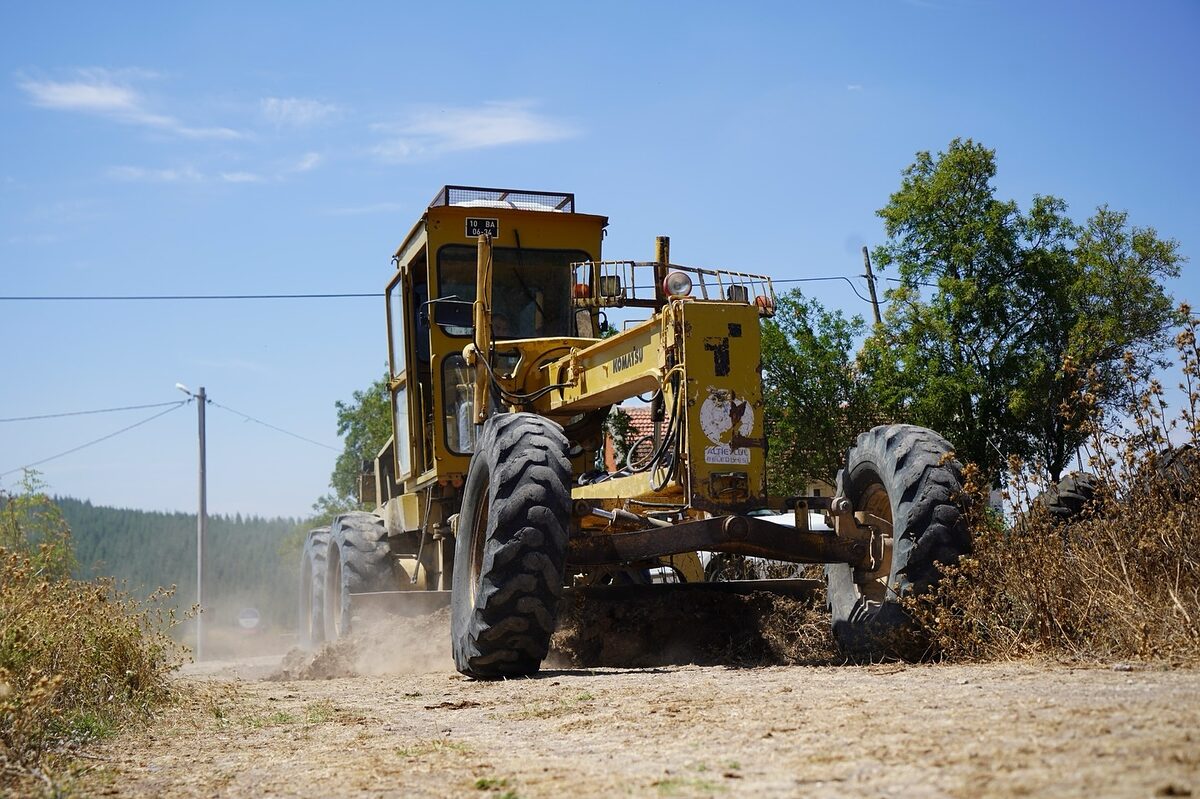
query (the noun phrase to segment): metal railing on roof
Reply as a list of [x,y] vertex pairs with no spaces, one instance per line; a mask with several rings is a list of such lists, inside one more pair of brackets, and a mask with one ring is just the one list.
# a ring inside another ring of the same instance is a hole
[[573,193],[447,185],[442,188],[430,204],[430,208],[448,206],[502,208],[567,213],[574,213],[575,202]]

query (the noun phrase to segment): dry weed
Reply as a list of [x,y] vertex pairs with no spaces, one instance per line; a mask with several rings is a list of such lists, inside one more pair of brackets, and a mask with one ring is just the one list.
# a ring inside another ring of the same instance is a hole
[[[1138,660],[1192,663],[1200,661],[1200,408],[1200,353],[1196,342],[1197,323],[1185,306],[1182,310],[1191,320],[1176,339],[1183,406],[1173,419],[1163,386],[1153,378],[1141,384],[1127,362],[1128,401],[1120,414],[1102,414],[1086,390],[1081,399],[1093,403],[1084,428],[1087,438],[1082,458],[1099,479],[1095,498],[1082,514],[1063,524],[1015,491],[1012,524],[983,509],[986,487],[979,484],[979,474],[968,467],[966,492],[974,497],[971,523],[976,536],[973,553],[946,569],[937,589],[913,601],[916,614],[942,656],[953,659],[987,659],[1035,655],[1084,660]],[[1033,466],[1010,462],[1011,482],[1031,481],[1033,494],[1047,487]]]
[[0,548],[0,791],[11,789],[22,793],[39,783],[52,792],[57,780],[51,775],[63,754],[79,743],[107,734],[134,720],[146,718],[172,692],[166,676],[180,662],[177,648],[164,632],[173,621],[154,599],[144,604],[122,594],[109,582],[91,583],[49,576],[37,558]]

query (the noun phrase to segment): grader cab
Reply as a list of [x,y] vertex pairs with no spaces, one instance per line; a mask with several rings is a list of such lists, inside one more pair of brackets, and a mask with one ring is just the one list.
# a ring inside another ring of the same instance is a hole
[[[962,480],[949,443],[931,431],[899,424],[865,432],[850,452],[833,497],[773,497],[767,484],[759,321],[775,313],[774,287],[766,275],[672,265],[667,238],[657,239],[654,261],[605,261],[600,254],[607,218],[576,212],[572,194],[449,186],[443,188],[393,256],[395,271],[386,291],[393,436],[363,477],[362,499],[376,511],[345,514],[308,536],[302,561],[300,635],[309,646],[345,635],[361,610],[375,603],[426,611],[450,603],[452,651],[459,671],[478,678],[532,674],[546,655],[563,591],[614,583],[647,581],[645,575],[669,573],[677,582],[704,580],[697,553],[727,553],[795,563],[824,563],[836,639],[850,658],[913,656],[919,644],[900,599],[933,584],[938,566],[966,551],[968,540],[958,501]],[[605,422],[613,406],[627,399],[646,403],[656,423],[647,443],[616,468],[604,469]]]

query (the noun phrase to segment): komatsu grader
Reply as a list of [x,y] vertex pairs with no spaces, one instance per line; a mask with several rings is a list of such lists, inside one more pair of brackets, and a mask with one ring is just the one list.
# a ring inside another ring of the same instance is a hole
[[[777,497],[767,490],[761,353],[759,321],[776,310],[772,282],[767,276],[671,264],[667,238],[659,237],[653,262],[602,260],[607,217],[577,213],[572,193],[445,186],[393,255],[395,269],[386,291],[392,438],[364,470],[360,499],[375,511],[347,513],[308,535],[303,553],[300,590],[300,637],[309,647],[347,634],[362,609],[381,603],[428,610],[451,606],[451,650],[458,670],[479,679],[533,674],[546,657],[564,589],[646,580],[644,575],[669,573],[675,581],[704,581],[698,553],[725,553],[825,567],[827,597],[839,646],[853,659],[912,656],[919,641],[901,599],[934,583],[938,566],[965,552],[969,541],[959,502],[962,479],[949,442],[930,430],[904,425],[882,426],[860,435],[838,477],[835,496]],[[618,468],[603,469],[605,421],[614,405],[639,396],[659,421],[650,441]]]

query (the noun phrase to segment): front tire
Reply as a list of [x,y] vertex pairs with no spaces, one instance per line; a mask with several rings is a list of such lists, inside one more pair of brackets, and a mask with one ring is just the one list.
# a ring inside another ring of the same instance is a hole
[[558,425],[534,414],[515,413],[492,416],[483,426],[469,468],[457,530],[452,599],[452,648],[457,670],[480,680],[520,676],[535,673],[547,654],[562,592],[570,509],[571,466],[567,458],[568,442]]
[[834,635],[840,650],[848,659],[859,662],[892,659],[919,660],[928,650],[911,617],[901,603],[902,598],[927,591],[939,579],[939,564],[951,564],[970,549],[970,537],[962,510],[962,467],[953,457],[953,448],[947,440],[930,430],[909,425],[881,426],[861,435],[849,453],[846,467],[838,475],[838,493],[850,499],[856,511],[864,511],[870,521],[891,534],[890,564],[886,557],[879,571],[866,575],[845,564],[828,564],[825,568]]

